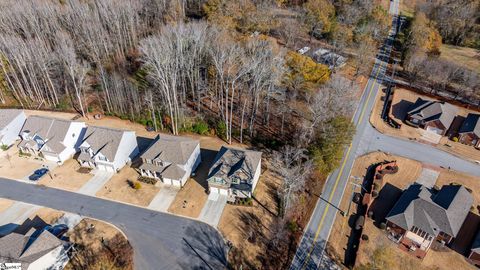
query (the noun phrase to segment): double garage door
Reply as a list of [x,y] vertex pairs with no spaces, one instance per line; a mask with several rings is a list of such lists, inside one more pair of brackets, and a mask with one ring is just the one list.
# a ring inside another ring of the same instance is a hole
[[217,193],[223,195],[228,196],[228,191],[227,189],[223,189],[215,187],[210,187],[210,193]]
[[97,168],[100,170],[110,172],[115,172],[114,168],[112,167],[107,165],[97,164]]

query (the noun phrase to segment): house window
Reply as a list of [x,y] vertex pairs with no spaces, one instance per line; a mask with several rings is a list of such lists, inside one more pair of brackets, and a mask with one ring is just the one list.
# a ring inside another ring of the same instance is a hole
[[146,159],[146,163],[148,164],[152,164],[152,161],[150,159]]
[[103,156],[99,156],[99,160],[106,161],[107,161],[107,158]]

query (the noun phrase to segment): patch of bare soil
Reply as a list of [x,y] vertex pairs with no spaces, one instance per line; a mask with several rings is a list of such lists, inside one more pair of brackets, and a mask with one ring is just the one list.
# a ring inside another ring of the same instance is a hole
[[144,183],[140,183],[141,187],[138,189],[132,188],[127,181],[128,180],[136,182],[139,176],[137,171],[129,166],[125,166],[118,173],[114,174],[110,180],[96,193],[96,196],[103,197],[114,200],[138,205],[143,206],[148,206],[149,204],[160,189],[160,188],[153,185]]

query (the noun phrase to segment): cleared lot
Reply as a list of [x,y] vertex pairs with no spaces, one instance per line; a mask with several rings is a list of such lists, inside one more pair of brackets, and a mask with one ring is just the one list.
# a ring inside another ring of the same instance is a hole
[[137,181],[139,175],[133,168],[126,166],[118,173],[114,174],[106,184],[97,191],[96,196],[100,197],[104,197],[110,199],[142,206],[148,206],[160,189],[160,188],[153,185],[140,182],[141,188],[137,189],[132,188],[128,183],[127,180],[133,181]]
[[52,178],[48,177],[43,177],[38,183],[46,186],[63,189],[71,191],[77,191],[94,176],[89,173],[81,173],[77,171],[80,167],[77,161],[73,159],[68,159],[64,164],[59,166],[55,168],[51,171]]

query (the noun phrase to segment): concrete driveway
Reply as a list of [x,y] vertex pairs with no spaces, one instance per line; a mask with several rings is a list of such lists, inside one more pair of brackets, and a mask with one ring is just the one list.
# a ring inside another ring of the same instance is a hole
[[160,190],[150,203],[147,208],[156,211],[167,212],[168,209],[170,205],[174,200],[179,190],[179,188],[167,186],[162,186]]
[[114,174],[113,172],[109,172],[98,170],[96,170],[92,178],[76,192],[86,195],[89,195],[94,196],[106,183]]
[[0,213],[0,237],[5,235],[11,232],[28,218],[40,208],[39,206],[33,205],[27,203],[21,202],[14,202],[11,206],[4,211]]
[[207,201],[202,209],[198,219],[212,226],[217,227],[227,201],[227,196],[218,194],[219,193],[211,193],[209,196]]
[[195,269],[227,269],[227,248],[221,235],[212,227],[202,222],[197,221],[143,208],[68,191],[36,185],[30,185],[0,177],[0,197],[38,205],[97,219],[114,224],[126,234],[134,250],[134,267],[139,270],[148,269],[170,270]]

